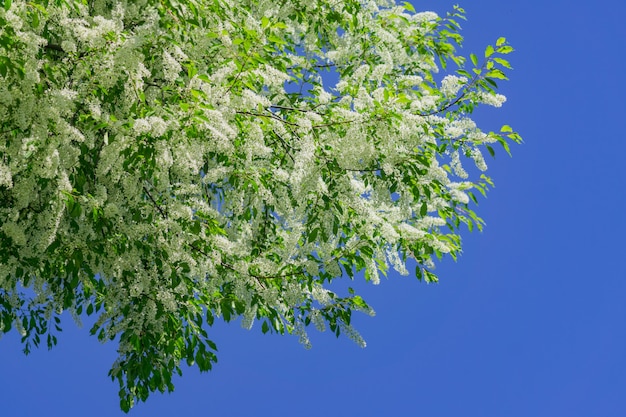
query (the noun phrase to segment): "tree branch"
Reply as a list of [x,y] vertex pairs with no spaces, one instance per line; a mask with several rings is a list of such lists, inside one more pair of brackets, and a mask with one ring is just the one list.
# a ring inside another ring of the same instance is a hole
[[158,204],[152,196],[146,187],[144,185],[143,189],[149,198],[152,202],[155,207],[164,219],[167,219],[167,214]]

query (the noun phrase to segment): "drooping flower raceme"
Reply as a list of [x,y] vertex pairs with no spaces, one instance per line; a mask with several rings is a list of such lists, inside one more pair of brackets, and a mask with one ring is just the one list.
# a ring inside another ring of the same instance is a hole
[[78,320],[83,313],[98,315],[91,332],[101,340],[118,340],[120,355],[109,374],[120,382],[123,410],[155,390],[172,390],[171,375],[180,371],[181,360],[207,371],[217,359],[206,329],[218,317],[229,321],[239,316],[247,329],[259,320],[263,332],[294,333],[308,347],[307,325],[346,334],[362,346],[366,344],[350,323],[352,311],[374,312],[354,290],[342,295],[332,291],[331,280],[363,271],[366,280],[376,284],[391,266],[404,275],[413,267],[418,278],[434,282],[433,260],[449,253],[454,259],[460,251],[459,225],[483,226],[469,205],[473,188],[484,194],[490,178],[471,179],[469,163],[486,170],[482,148],[493,154],[492,143],[521,140],[507,125],[498,133],[481,131],[469,117],[477,104],[500,106],[505,98],[494,91],[509,65],[503,56],[513,50],[503,38],[487,48],[481,63],[473,54],[471,69],[453,47],[462,41],[456,22],[464,13],[459,7],[445,19],[385,0],[310,1],[96,0],[11,0],[0,11],[0,333],[14,327],[23,333],[26,352],[44,336],[49,347],[55,344],[60,312],[68,309]]

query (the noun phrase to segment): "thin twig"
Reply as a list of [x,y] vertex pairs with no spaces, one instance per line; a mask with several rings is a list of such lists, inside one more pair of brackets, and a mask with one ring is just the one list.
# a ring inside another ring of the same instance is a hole
[[157,203],[145,186],[144,185],[143,189],[146,193],[149,198],[152,202],[155,207],[159,212],[164,219],[167,219],[167,215],[163,210]]

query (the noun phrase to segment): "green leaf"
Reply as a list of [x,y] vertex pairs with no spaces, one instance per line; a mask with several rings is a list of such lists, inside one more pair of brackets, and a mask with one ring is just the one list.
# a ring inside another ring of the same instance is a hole
[[418,265],[417,267],[416,265],[415,272],[416,278],[421,281],[423,277],[423,275],[422,268]]
[[478,66],[478,59],[476,55],[472,53],[471,55],[470,53],[470,58],[472,62],[475,65],[473,66]]
[[512,68],[509,62],[506,60],[502,58],[498,57],[494,57],[493,60],[498,63],[504,67],[508,69],[512,69]]
[[[497,83],[491,78],[485,78],[484,81],[491,86],[495,88],[497,88]],[[492,91],[493,93],[493,89],[489,88],[489,86],[484,85],[483,87],[489,91]]]
[[424,270],[425,281],[430,283],[430,282],[434,283],[438,282],[438,277],[433,273],[427,270]]
[[485,57],[487,58],[489,57],[495,52],[493,46],[489,45],[486,48],[485,53]]
[[498,47],[502,45],[506,42],[506,38],[502,37],[500,37],[496,42],[496,46]]
[[490,71],[485,74],[485,77],[507,80],[508,79],[504,73],[500,70],[499,69],[495,69]]
[[4,0],[4,9],[7,11],[11,8],[12,0]]
[[187,73],[189,78],[193,78],[197,73],[198,71],[196,67],[193,63],[189,63],[186,65],[187,69]]
[[286,44],[287,42],[283,39],[275,35],[271,34],[266,38],[270,41],[280,45]]
[[364,301],[362,297],[357,295],[358,296],[354,296],[352,300],[353,300],[354,305],[358,307],[363,307],[363,308],[367,307],[367,305],[365,301]]

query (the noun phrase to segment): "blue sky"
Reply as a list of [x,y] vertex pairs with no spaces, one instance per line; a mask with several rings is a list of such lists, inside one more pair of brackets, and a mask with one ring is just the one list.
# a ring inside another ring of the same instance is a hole
[[[219,363],[211,373],[202,374],[188,368],[172,394],[156,394],[130,411],[132,416],[206,415],[223,416],[410,416],[569,416],[626,416],[626,222],[623,215],[626,199],[624,166],[625,76],[626,2],[613,0],[591,2],[529,0],[524,2],[462,1],[468,17],[462,32],[466,38],[465,53],[482,53],[485,45],[505,35],[517,51],[509,57],[515,69],[501,90],[509,98],[503,108],[478,112],[479,123],[492,130],[507,122],[522,134],[526,144],[513,147],[513,159],[501,152],[496,160],[488,161],[496,186],[477,209],[488,224],[483,233],[464,234],[464,252],[458,263],[448,260],[438,265],[440,284],[429,285],[392,274],[378,286],[358,285],[378,316],[356,315],[355,324],[369,344],[364,350],[347,339],[311,330],[313,349],[304,351],[295,337],[262,336],[259,325],[246,332],[237,323],[216,326],[210,331],[220,350]],[[55,350],[40,349],[25,358],[15,335],[5,335],[0,342],[0,395],[3,416],[120,416],[116,385],[105,375],[116,355],[114,344],[103,345],[68,320]],[[453,1],[413,1],[417,10],[450,11]]]

